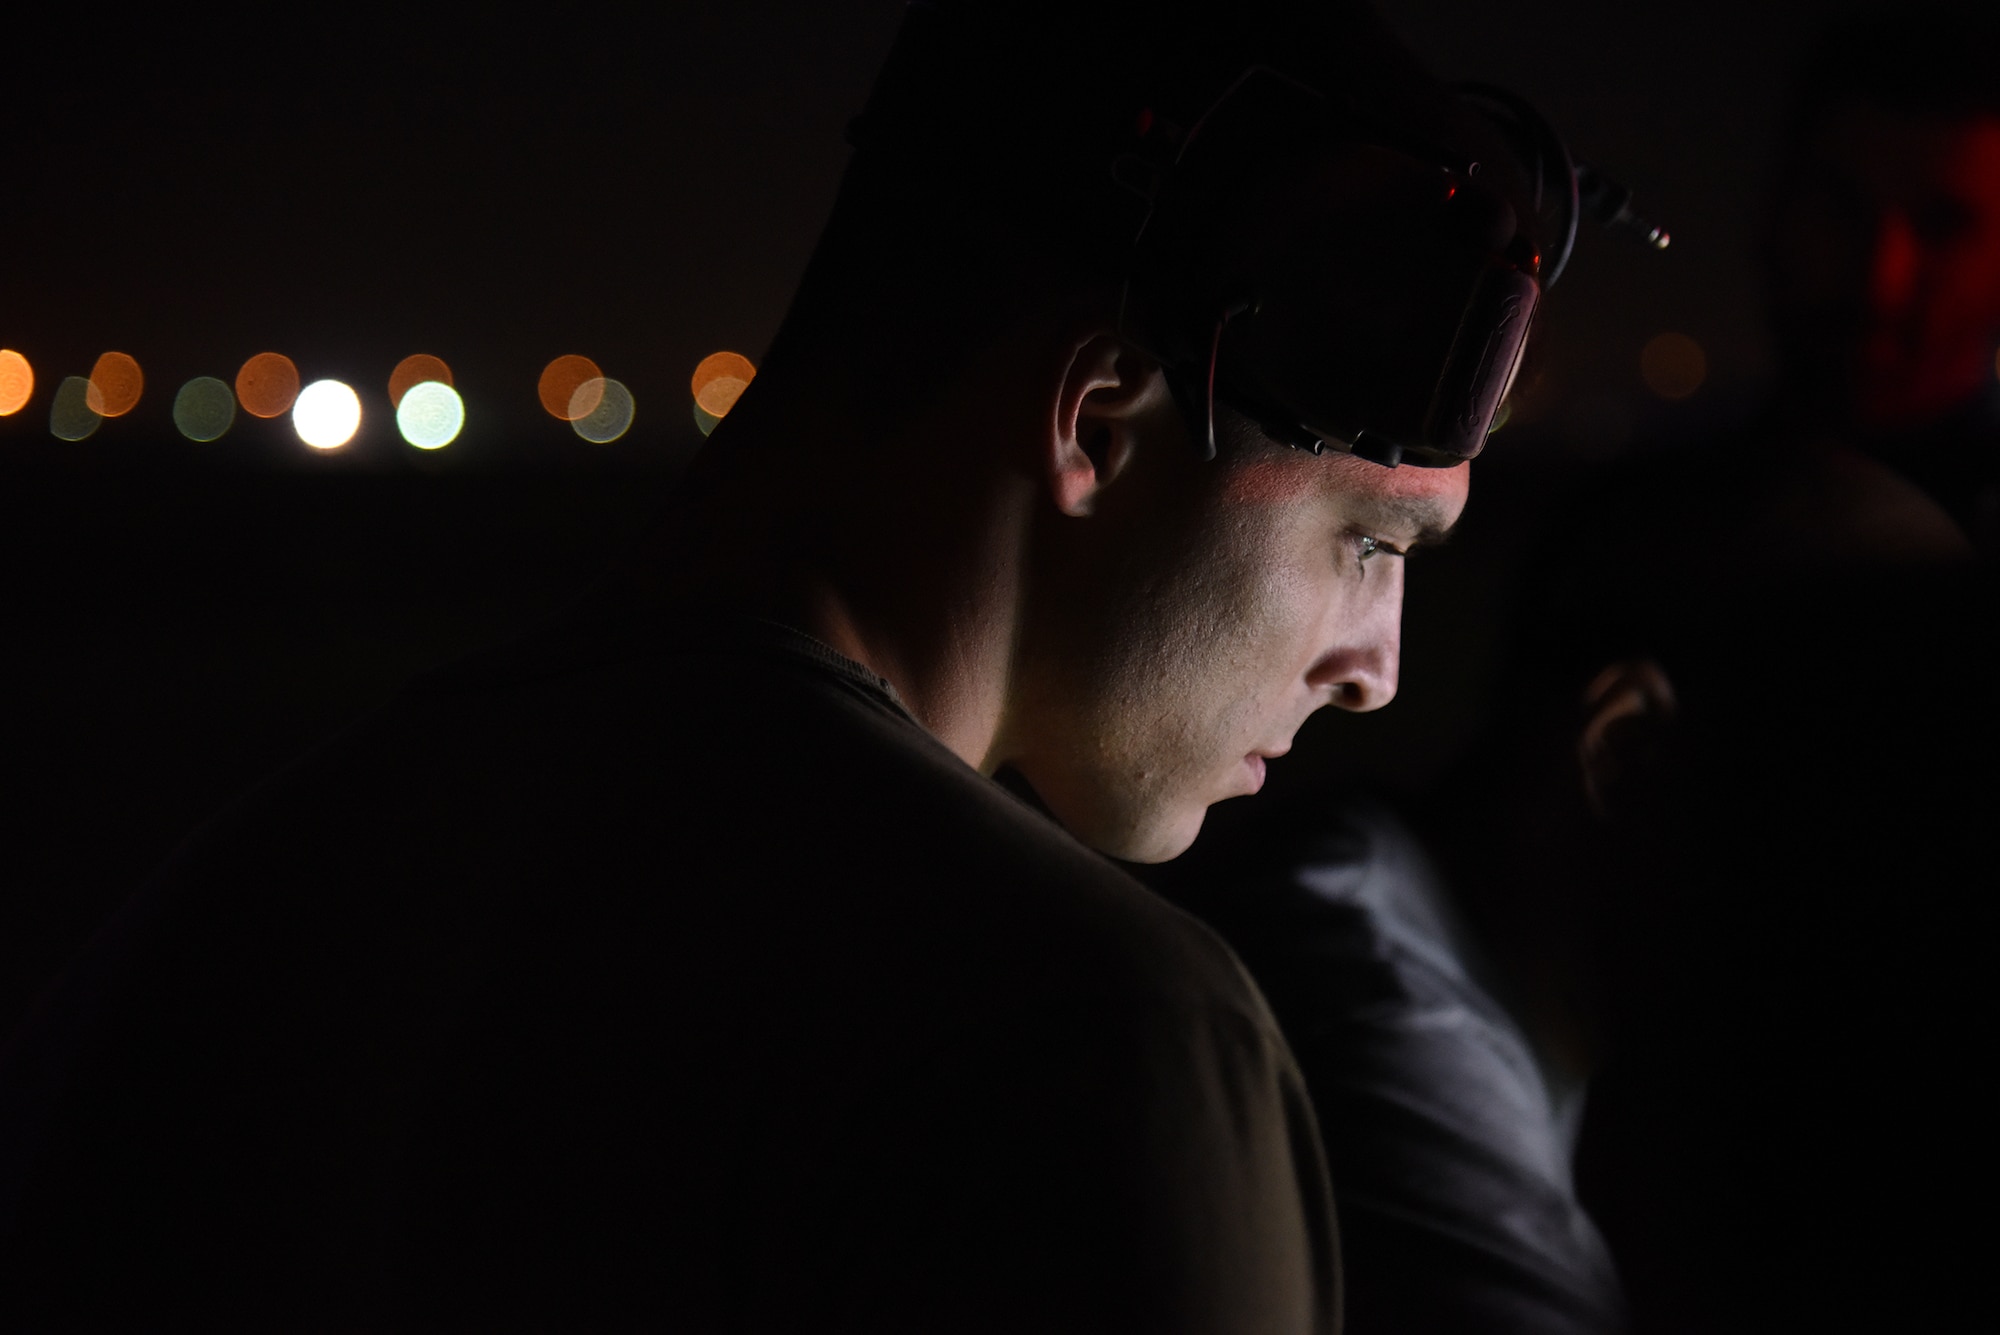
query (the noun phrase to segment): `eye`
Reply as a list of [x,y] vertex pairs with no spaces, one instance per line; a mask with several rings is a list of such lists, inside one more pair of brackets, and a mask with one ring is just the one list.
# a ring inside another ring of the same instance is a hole
[[1365,563],[1378,554],[1386,554],[1399,557],[1406,555],[1406,549],[1399,548],[1379,538],[1365,534],[1355,533],[1350,536],[1358,563]]

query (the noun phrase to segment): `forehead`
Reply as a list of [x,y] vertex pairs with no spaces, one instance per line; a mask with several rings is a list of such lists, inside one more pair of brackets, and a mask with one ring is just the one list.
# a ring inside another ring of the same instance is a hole
[[1222,491],[1229,502],[1250,505],[1307,505],[1383,537],[1432,542],[1440,540],[1461,515],[1469,490],[1470,463],[1448,468],[1386,467],[1348,455],[1331,453],[1317,457],[1297,451],[1271,449],[1232,462]]
[[1983,203],[2000,214],[2000,116],[1985,115],[1957,118],[1941,114],[1910,113],[1857,103],[1844,103],[1827,110],[1811,143],[1814,164],[1885,202],[1918,202],[1944,193],[1971,203]]

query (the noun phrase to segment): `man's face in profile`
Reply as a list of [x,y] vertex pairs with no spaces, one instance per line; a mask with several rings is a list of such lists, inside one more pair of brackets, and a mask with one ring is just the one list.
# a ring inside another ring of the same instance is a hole
[[1964,405],[1993,381],[1996,338],[2000,340],[2000,117],[1955,118],[1905,113],[1854,101],[1829,108],[1801,147],[1803,161],[1778,215],[1773,260],[1777,322],[1795,363],[1832,402],[1848,405],[1862,427],[1885,430],[1919,426]]
[[1466,501],[1469,467],[1390,469],[1345,455],[1316,456],[1268,445],[1207,462],[1197,461],[1176,424],[1160,424],[1169,444],[1133,466],[1146,472],[1121,494],[1114,488],[1088,550],[1065,554],[1066,565],[1101,577],[1068,581],[1061,631],[1038,646],[1024,746],[1015,762],[1062,822],[1088,844],[1127,860],[1153,862],[1175,857],[1193,843],[1210,803],[1259,790],[1266,760],[1285,753],[1306,716],[1327,704],[1364,711],[1386,705],[1397,687],[1404,560],[1398,553],[1437,539],[1456,521]]

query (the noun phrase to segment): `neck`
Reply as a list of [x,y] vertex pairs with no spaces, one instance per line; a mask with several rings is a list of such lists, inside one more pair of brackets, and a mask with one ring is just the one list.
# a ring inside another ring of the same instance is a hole
[[771,408],[718,427],[663,555],[664,577],[675,594],[738,608],[803,630],[888,680],[917,719],[967,764],[990,773],[1011,684],[1032,493],[1026,479],[990,465],[1000,456],[986,442],[922,418],[889,437],[870,439],[847,424]]

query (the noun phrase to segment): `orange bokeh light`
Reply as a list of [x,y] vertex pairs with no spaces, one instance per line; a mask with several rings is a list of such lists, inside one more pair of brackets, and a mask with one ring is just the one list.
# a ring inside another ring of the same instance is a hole
[[[559,419],[572,422],[589,415],[601,402],[603,373],[590,358],[572,354],[558,357],[544,369],[538,385],[538,395],[545,410]],[[592,382],[598,382],[595,393],[577,393]]]
[[0,350],[0,416],[12,415],[26,406],[33,393],[34,379],[31,365],[23,355],[11,349]]
[[137,405],[143,390],[143,375],[137,361],[126,353],[106,352],[99,357],[90,375],[86,395],[86,403],[90,410],[105,418],[119,417],[129,412]]
[[724,351],[711,354],[699,363],[691,380],[691,388],[697,404],[705,412],[717,418],[725,417],[756,374],[753,364],[740,354]]
[[296,366],[287,356],[272,352],[265,352],[252,357],[240,369],[235,381],[236,396],[246,412],[261,419],[279,417],[290,409],[299,394],[300,380]]
[[1657,335],[1646,343],[1641,353],[1641,374],[1644,381],[1654,393],[1665,399],[1680,400],[1689,397],[1701,387],[1707,376],[1706,353],[1697,341],[1683,334],[1669,332]]
[[392,409],[400,407],[403,396],[417,384],[434,381],[449,386],[454,384],[450,368],[442,359],[426,354],[414,354],[401,360],[391,373],[388,386]]

